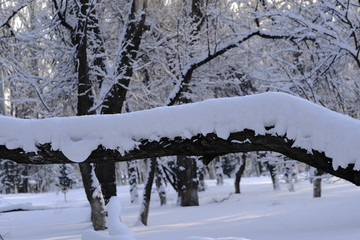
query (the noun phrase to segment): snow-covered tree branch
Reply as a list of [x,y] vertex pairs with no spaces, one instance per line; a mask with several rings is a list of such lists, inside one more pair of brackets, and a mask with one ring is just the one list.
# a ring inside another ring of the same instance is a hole
[[128,161],[134,159],[175,155],[192,155],[203,156],[203,161],[209,162],[216,156],[228,153],[267,150],[279,152],[291,158],[309,164],[360,186],[360,158],[358,143],[360,142],[359,121],[331,111],[302,99],[280,93],[266,93],[243,97],[213,100],[173,107],[167,107],[119,115],[42,119],[44,120],[28,120],[5,117],[0,118],[1,126],[7,126],[0,131],[0,158],[13,160],[20,163],[63,163],[87,161],[99,163],[109,161]]

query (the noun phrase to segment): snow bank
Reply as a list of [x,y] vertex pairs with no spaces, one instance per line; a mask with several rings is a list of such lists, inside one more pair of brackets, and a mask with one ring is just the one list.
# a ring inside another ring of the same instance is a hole
[[[73,161],[78,162],[84,161],[99,144],[109,149],[116,149],[122,154],[137,147],[141,139],[158,140],[162,137],[173,138],[177,135],[188,139],[199,133],[206,134],[214,132],[220,137],[226,139],[230,133],[250,129],[259,134],[267,133],[281,135],[286,135],[288,139],[295,140],[294,146],[303,148],[309,151],[316,150],[324,153],[334,160],[332,165],[335,169],[339,166],[345,167],[349,164],[355,164],[355,169],[360,170],[360,121],[331,111],[302,99],[287,94],[270,92],[251,96],[209,100],[201,102],[179,106],[157,108],[149,110],[117,115],[103,115],[33,120],[16,119],[9,117],[0,117],[0,126],[7,126],[0,129],[0,145],[6,145],[8,149],[23,148],[26,152],[37,151],[36,144],[51,143],[53,149],[62,151],[66,157]],[[265,126],[275,126],[271,129],[266,131]]]

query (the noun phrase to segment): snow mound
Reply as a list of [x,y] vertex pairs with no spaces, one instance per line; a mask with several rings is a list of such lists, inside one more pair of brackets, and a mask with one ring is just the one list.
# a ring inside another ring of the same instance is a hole
[[360,170],[360,121],[327,109],[300,98],[282,93],[269,92],[261,94],[233,98],[213,99],[197,103],[170,107],[163,107],[125,114],[113,115],[103,115],[45,119],[39,120],[17,119],[9,117],[0,117],[0,125],[7,128],[0,128],[0,145],[4,145],[9,149],[21,148],[28,152],[37,152],[37,144],[51,143],[52,149],[62,151],[66,157],[75,162],[84,161],[100,144],[108,149],[118,150],[122,154],[137,147],[142,139],[157,141],[162,137],[173,138],[177,136],[184,138],[189,138],[200,133],[204,135],[214,133],[226,140],[231,133],[249,129],[260,135],[268,133],[275,135],[284,136],[294,141],[294,147],[300,147],[310,152],[314,150],[325,153],[328,157],[333,159],[333,166],[336,170],[340,166],[345,168],[350,164],[354,164],[356,170]]
[[82,240],[135,240],[133,233],[125,224],[120,221],[120,217],[121,209],[120,199],[116,197],[112,197],[106,207],[108,213],[107,226],[109,236],[105,233],[96,231],[89,229],[83,232],[82,236]]

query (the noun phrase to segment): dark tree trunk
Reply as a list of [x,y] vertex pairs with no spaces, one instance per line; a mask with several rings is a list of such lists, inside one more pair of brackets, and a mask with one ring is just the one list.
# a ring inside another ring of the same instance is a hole
[[107,204],[112,196],[116,196],[116,184],[115,165],[115,161],[111,161],[113,162],[100,163],[96,163],[95,165],[95,169],[96,177],[98,178],[105,203],[105,205]]
[[261,161],[258,161],[257,163],[258,165],[259,173],[260,177],[263,173],[263,165]]
[[166,205],[166,194],[165,187],[163,182],[165,181],[165,174],[163,171],[161,164],[162,164],[160,158],[156,158],[156,179],[155,181],[156,185],[160,200],[160,204],[161,206]]
[[278,170],[276,164],[271,163],[267,163],[267,167],[270,173],[271,179],[272,179],[273,187],[273,188],[275,191],[280,190],[280,186],[278,174]]
[[137,57],[138,50],[141,44],[142,36],[145,31],[146,26],[145,25],[146,15],[144,11],[145,7],[145,0],[142,6],[136,6],[137,1],[133,0],[128,18],[128,21],[125,27],[125,34],[121,44],[123,47],[120,52],[117,60],[119,61],[116,74],[121,77],[118,78],[118,82],[113,85],[105,99],[104,99],[102,111],[103,114],[108,114],[121,113],[126,97],[128,87],[134,70],[133,68],[134,64],[133,64]]
[[147,160],[148,169],[147,174],[147,178],[145,184],[142,202],[139,219],[141,223],[147,226],[148,215],[150,206],[151,194],[152,184],[153,184],[156,166],[156,158],[152,158]]
[[[74,46],[77,46],[77,55],[76,60],[78,75],[78,95],[77,114],[78,116],[89,115],[89,110],[93,105],[92,84],[89,78],[89,72],[87,52],[87,20],[85,16],[87,16],[87,12],[90,6],[87,0],[81,1],[79,17],[77,29],[73,29],[73,37],[72,39]],[[91,207],[91,220],[95,230],[102,230],[106,229],[106,220],[105,215],[104,202],[100,192],[97,194],[93,192],[97,189],[94,186],[94,172],[93,165],[86,163],[80,163],[80,169],[86,195]]]
[[325,172],[319,169],[316,169],[314,174],[313,191],[313,197],[318,198],[316,197],[321,197],[321,183],[322,179],[321,177],[324,173]]
[[132,160],[134,161],[129,161],[127,165],[128,165],[128,174],[129,178],[128,179],[129,183],[130,195],[130,202],[133,203],[137,204],[138,202],[138,197],[137,178],[137,167],[136,160]]
[[93,175],[95,175],[92,163],[79,163],[80,170],[82,177],[85,191],[86,195],[91,207],[91,220],[95,231],[96,230],[106,230],[106,218],[104,206],[105,206],[104,200],[103,200],[100,188],[96,189],[97,184],[94,180]]
[[196,162],[193,157],[181,156],[177,156],[177,178],[178,200],[178,205],[183,206],[199,206],[198,195],[198,183],[196,171]]
[[240,185],[241,177],[245,169],[246,163],[246,155],[244,152],[242,155],[241,163],[239,167],[238,171],[236,171],[235,180],[235,192],[236,194],[240,194],[241,193],[240,189]]
[[[137,54],[141,41],[141,37],[145,29],[145,13],[143,13],[138,16],[136,11],[136,1],[134,0],[128,16],[128,22],[126,26],[124,38],[121,43],[124,48],[121,52],[117,69],[117,74],[124,77],[118,79],[118,82],[114,84],[105,99],[102,105],[101,114],[112,114],[121,113],[126,97],[128,85],[129,87],[130,79],[133,74],[133,61],[137,58]],[[112,196],[116,196],[116,179],[115,166],[114,162],[108,165],[103,163],[96,165],[96,173],[100,182],[106,203],[107,203]],[[144,6],[141,6],[141,12]]]

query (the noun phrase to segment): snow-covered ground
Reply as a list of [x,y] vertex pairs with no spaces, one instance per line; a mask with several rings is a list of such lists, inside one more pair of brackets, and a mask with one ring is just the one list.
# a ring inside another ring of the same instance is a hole
[[[176,207],[176,193],[168,187],[168,205],[160,208],[157,194],[153,192],[149,220],[149,226],[134,226],[139,212],[139,205],[131,205],[127,186],[118,187],[118,194],[123,208],[121,216],[122,220],[133,232],[137,240],[241,240],[247,239],[258,240],[304,239],[329,240],[360,240],[360,188],[343,180],[332,178],[323,184],[323,197],[316,199],[312,197],[312,185],[307,181],[296,182],[295,192],[288,192],[286,185],[282,182],[282,191],[273,192],[270,178],[262,177],[258,178],[243,178],[241,185],[242,194],[238,195],[233,194],[233,179],[225,179],[225,185],[220,187],[215,185],[215,181],[207,181],[207,191],[200,193],[200,207]],[[35,240],[61,240],[80,239],[84,230],[92,228],[89,221],[90,211],[83,188],[68,191],[66,203],[62,193],[25,194],[9,195],[0,195],[0,210],[14,204],[24,208],[32,204],[31,211],[24,211],[0,213],[0,235],[5,240],[18,239]]]

